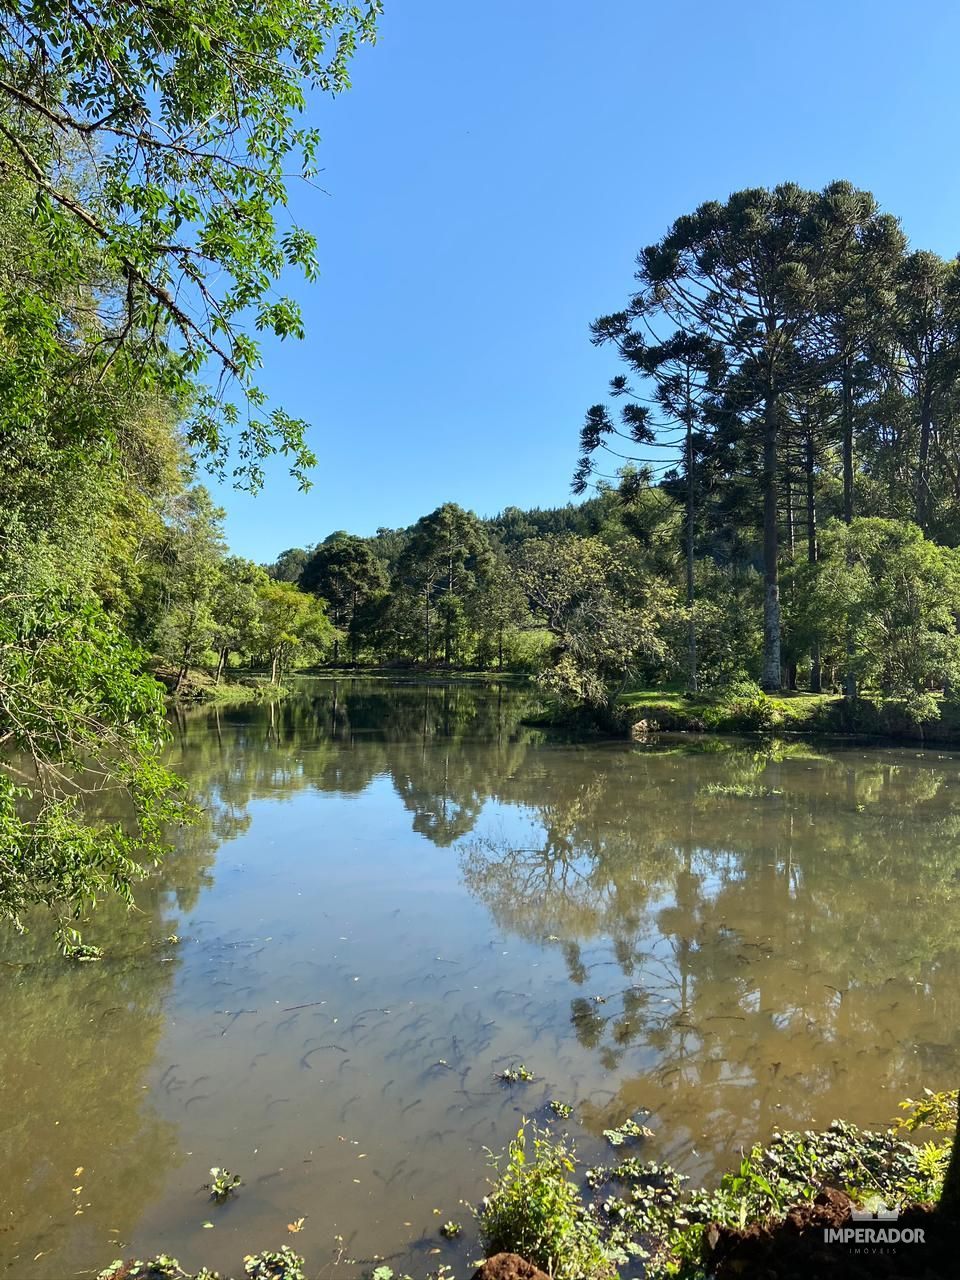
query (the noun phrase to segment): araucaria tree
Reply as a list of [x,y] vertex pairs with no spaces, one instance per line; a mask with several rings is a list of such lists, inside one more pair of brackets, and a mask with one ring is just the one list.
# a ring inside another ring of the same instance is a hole
[[[635,292],[626,307],[593,323],[593,341],[614,344],[632,373],[612,379],[611,394],[626,400],[617,422],[603,404],[591,408],[581,435],[581,460],[573,486],[581,491],[595,473],[594,452],[603,448],[642,469],[621,471],[621,490],[653,482],[684,503],[688,626],[687,681],[697,684],[694,588],[698,555],[722,565],[751,564],[753,545],[762,573],[763,652],[758,677],[767,691],[795,681],[799,659],[809,658],[811,688],[821,688],[819,638],[805,631],[813,650],[801,652],[794,565],[797,529],[803,527],[808,564],[817,562],[821,513],[850,525],[858,515],[905,517],[953,542],[953,514],[960,489],[956,464],[960,335],[956,267],[926,253],[906,254],[906,241],[895,218],[881,211],[869,193],[839,181],[816,193],[792,185],[743,191],[678,219],[662,239],[639,253]],[[864,668],[851,632],[830,670],[843,676],[848,695],[856,694],[855,672]],[[786,566],[791,595],[784,615],[780,576]],[[657,450],[666,451],[668,466],[655,462]]]
[[810,378],[801,351],[816,322],[819,284],[827,251],[820,229],[820,198],[789,183],[772,191],[757,189],[736,193],[725,203],[708,202],[691,215],[679,219],[661,241],[643,250],[638,260],[638,289],[626,311],[632,326],[658,325],[717,346],[725,361],[724,386],[715,406],[722,422],[736,421],[739,433],[755,456],[762,503],[762,551],[764,586],[762,687],[775,690],[781,686],[781,629],[779,571],[779,505],[785,398]]

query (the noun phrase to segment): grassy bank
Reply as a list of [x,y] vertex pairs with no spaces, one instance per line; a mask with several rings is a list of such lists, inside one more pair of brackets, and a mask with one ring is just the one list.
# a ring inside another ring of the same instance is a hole
[[170,699],[180,703],[200,703],[237,704],[260,701],[270,701],[283,697],[288,690],[285,686],[272,684],[266,674],[247,671],[225,673],[218,683],[214,674],[201,668],[190,668],[178,689],[178,672],[174,669],[160,664],[151,668],[151,673],[166,689]]
[[785,691],[771,696],[754,689],[743,688],[714,693],[690,694],[675,690],[647,689],[625,693],[614,712],[611,723],[635,735],[660,730],[725,733],[772,732],[780,734],[847,735],[960,744],[960,702],[930,693],[914,700],[886,698],[868,693],[852,702],[836,694],[815,694]]

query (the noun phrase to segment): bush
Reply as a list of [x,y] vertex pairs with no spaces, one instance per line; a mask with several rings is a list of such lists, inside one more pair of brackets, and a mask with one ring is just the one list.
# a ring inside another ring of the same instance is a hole
[[493,1191],[482,1203],[477,1215],[483,1241],[488,1253],[515,1252],[550,1273],[554,1280],[603,1280],[616,1275],[612,1257],[601,1241],[599,1225],[584,1207],[578,1187],[568,1176],[576,1168],[572,1152],[534,1125],[524,1122],[504,1156],[490,1158],[498,1176]]

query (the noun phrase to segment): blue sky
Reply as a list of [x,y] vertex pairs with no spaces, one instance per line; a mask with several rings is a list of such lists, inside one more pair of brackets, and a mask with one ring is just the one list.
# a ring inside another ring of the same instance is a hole
[[885,208],[899,215],[912,244],[952,256],[960,249],[960,168],[958,164],[960,7],[951,1],[698,0],[653,4],[638,0],[387,0],[379,42],[357,55],[351,92],[311,109],[323,133],[321,192],[300,184],[292,191],[292,213],[318,236],[322,274],[319,283],[292,282],[308,323],[305,343],[268,343],[261,385],[289,412],[308,419],[318,463],[311,492],[300,495],[281,461],[269,466],[267,487],[255,499],[215,484],[233,550],[266,562],[287,546],[312,545],[337,527],[368,535],[380,525],[405,525],[449,499],[487,516],[506,506],[552,505],[566,502],[585,408],[601,398],[615,362],[588,342],[588,322],[626,301],[637,249],[661,236],[675,217],[739,188],[791,180],[815,188],[841,176],[873,191]]

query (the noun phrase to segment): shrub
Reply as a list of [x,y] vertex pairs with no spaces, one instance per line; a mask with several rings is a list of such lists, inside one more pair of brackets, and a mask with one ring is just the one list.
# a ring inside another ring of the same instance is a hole
[[550,1273],[554,1280],[605,1280],[616,1275],[612,1257],[601,1241],[599,1226],[583,1205],[578,1186],[568,1178],[575,1168],[573,1153],[536,1126],[525,1121],[503,1156],[490,1158],[497,1175],[493,1191],[482,1203],[477,1213],[482,1239],[488,1252],[514,1251]]

